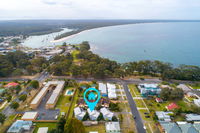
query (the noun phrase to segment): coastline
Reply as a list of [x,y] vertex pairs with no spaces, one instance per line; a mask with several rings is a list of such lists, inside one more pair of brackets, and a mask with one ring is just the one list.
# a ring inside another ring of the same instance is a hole
[[92,29],[87,29],[89,30],[84,30],[79,32],[75,34],[70,35],[66,37],[60,38],[62,39],[54,40],[50,41],[50,43],[58,43],[64,41],[65,41],[74,37],[80,34],[88,31]]
[[55,37],[54,40],[50,41],[50,43],[58,43],[64,41],[65,41],[74,37],[82,33],[87,32],[94,29],[104,28],[109,27],[123,26],[130,25],[141,24],[145,24],[160,23],[167,23],[165,22],[136,22],[138,23],[125,24],[115,25],[105,26],[93,28],[88,29],[84,30],[81,30],[77,33],[70,35],[67,36],[59,39],[55,40]]

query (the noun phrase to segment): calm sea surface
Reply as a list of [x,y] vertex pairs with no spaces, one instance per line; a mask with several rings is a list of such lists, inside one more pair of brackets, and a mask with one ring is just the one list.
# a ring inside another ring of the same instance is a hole
[[[177,65],[181,64],[200,65],[200,23],[196,22],[179,22],[175,23],[154,23],[136,24],[117,26],[107,27],[94,29],[78,34],[78,35],[61,42],[57,43],[51,43],[37,42],[37,44],[34,43],[37,38],[42,38],[46,35],[28,39],[28,42],[25,41],[27,46],[38,47],[52,44],[56,45],[65,42],[74,44],[75,43],[79,43],[83,41],[89,41],[92,47],[92,51],[100,55],[117,61],[121,63],[132,61],[145,60],[158,60],[168,62]],[[51,36],[50,34],[46,36]]]

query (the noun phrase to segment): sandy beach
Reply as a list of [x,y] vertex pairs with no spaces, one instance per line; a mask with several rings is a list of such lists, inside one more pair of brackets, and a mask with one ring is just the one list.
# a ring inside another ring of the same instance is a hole
[[53,43],[57,43],[65,41],[74,37],[85,32],[89,31],[90,30],[86,30],[82,31],[78,33],[65,37],[57,40],[53,40],[49,42]]

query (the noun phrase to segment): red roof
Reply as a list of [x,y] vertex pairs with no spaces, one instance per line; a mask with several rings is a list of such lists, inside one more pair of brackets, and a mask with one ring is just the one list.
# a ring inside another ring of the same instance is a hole
[[178,107],[179,106],[174,103],[172,103],[168,105],[167,108],[169,110],[177,109]]
[[156,98],[156,101],[158,102],[162,102],[164,101],[160,98]]
[[6,85],[4,86],[7,87],[14,87],[19,85],[19,83],[11,82]]

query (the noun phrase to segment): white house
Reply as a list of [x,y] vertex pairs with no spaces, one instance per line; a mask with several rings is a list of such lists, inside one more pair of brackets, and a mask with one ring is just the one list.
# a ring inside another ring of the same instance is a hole
[[161,121],[170,122],[171,120],[170,114],[173,114],[173,112],[166,112],[160,111],[156,111],[156,114],[159,120]]
[[107,89],[106,84],[102,83],[99,83],[99,89],[101,93],[102,96],[106,96],[107,97],[108,96],[107,91]]
[[194,99],[194,104],[199,107],[200,107],[200,99]]
[[82,108],[77,107],[75,108],[74,109],[74,113],[75,117],[79,120],[82,120],[86,113],[87,112],[80,109]]
[[186,114],[186,120],[189,121],[200,121],[200,115],[196,114]]
[[114,84],[107,83],[108,91],[108,98],[111,99],[116,99],[117,97],[116,89],[116,85]]
[[91,111],[88,107],[87,111],[89,115],[91,121],[92,120],[97,120],[98,116],[99,118],[100,113],[97,111],[95,110]]
[[102,113],[105,120],[112,120],[112,118],[114,115],[114,113],[113,113],[109,110],[106,108],[101,108],[100,111]]
[[119,122],[106,122],[105,125],[106,129],[106,133],[120,133],[120,126]]
[[12,124],[8,130],[7,133],[21,133],[27,131],[27,132],[31,130],[32,124],[33,124],[32,121],[17,120],[17,121]]

